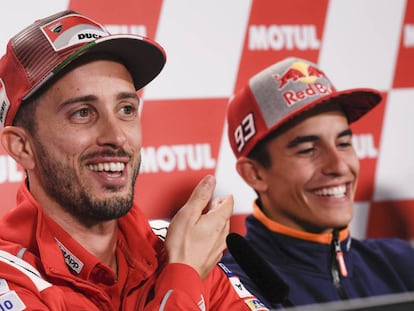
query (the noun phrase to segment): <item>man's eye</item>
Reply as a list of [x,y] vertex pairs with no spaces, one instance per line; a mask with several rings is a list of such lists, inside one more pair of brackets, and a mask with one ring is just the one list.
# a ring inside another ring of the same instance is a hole
[[126,105],[121,108],[121,112],[124,116],[133,117],[137,114],[137,108],[134,106],[130,105]]
[[85,108],[81,108],[73,112],[70,117],[71,118],[73,122],[80,123],[88,122],[93,116],[91,109],[87,107],[83,107]]
[[308,154],[315,150],[315,149],[314,147],[310,147],[305,149],[300,149],[298,152],[298,154]]
[[353,145],[352,143],[352,139],[344,139],[340,141],[339,141],[337,145],[340,147],[345,148],[345,147],[349,147]]
[[89,109],[87,108],[83,108],[79,110],[74,114],[77,114],[79,117],[84,118],[89,116]]
[[130,106],[126,106],[122,108],[123,112],[126,114],[132,114],[134,112],[134,108]]

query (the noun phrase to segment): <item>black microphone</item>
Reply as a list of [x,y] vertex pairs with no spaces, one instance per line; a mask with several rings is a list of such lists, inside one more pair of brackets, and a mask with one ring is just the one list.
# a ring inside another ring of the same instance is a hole
[[288,300],[289,287],[286,283],[270,266],[249,244],[246,239],[236,233],[229,233],[226,239],[227,247],[232,256],[248,276],[256,285],[265,299],[266,299],[273,304],[281,304],[285,307],[289,307],[294,305]]

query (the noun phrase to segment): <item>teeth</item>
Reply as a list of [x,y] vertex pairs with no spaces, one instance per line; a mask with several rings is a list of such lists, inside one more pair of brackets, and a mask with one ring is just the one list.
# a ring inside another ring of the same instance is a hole
[[317,195],[322,196],[326,196],[341,197],[345,196],[346,191],[346,187],[345,185],[341,185],[336,187],[326,188],[321,189],[314,192]]
[[121,172],[124,170],[125,166],[125,164],[120,162],[111,162],[107,163],[102,163],[94,164],[90,164],[86,167],[89,167],[87,168],[93,171],[100,172],[104,171],[107,172]]

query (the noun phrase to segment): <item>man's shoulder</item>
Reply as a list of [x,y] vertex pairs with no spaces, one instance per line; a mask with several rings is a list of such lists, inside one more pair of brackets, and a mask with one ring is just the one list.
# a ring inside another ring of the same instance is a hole
[[358,252],[360,256],[364,257],[366,259],[370,258],[372,261],[375,257],[376,259],[384,262],[388,262],[388,264],[396,269],[403,271],[408,268],[411,272],[412,261],[414,257],[414,248],[408,241],[396,238],[384,238],[380,239],[375,239],[353,240],[352,243],[352,249]]
[[[11,253],[4,250],[0,250],[0,279],[6,280],[14,282],[20,282],[24,281],[28,285],[36,287],[37,291],[41,291],[53,285],[44,279],[39,271],[30,263],[20,257],[24,254],[19,252],[18,251],[17,255]],[[26,277],[22,278],[23,274]]]
[[353,239],[352,242],[354,248],[364,248],[369,249],[373,251],[393,254],[400,253],[405,253],[414,254],[414,250],[413,245],[409,242],[405,240],[397,238],[368,238],[359,240]]

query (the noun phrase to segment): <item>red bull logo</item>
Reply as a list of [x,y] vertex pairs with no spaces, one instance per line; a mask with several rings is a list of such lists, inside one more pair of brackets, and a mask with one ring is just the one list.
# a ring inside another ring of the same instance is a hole
[[301,62],[294,62],[289,69],[288,69],[281,75],[275,75],[275,79],[279,81],[279,89],[283,88],[287,85],[289,81],[296,82],[298,81],[304,83],[308,83],[308,84],[313,82],[320,77],[327,79],[324,73],[317,68],[311,65]]
[[[275,74],[274,77],[279,83],[278,89],[280,90],[285,88],[288,84],[295,83],[288,90],[282,91],[282,95],[287,105],[290,106],[294,104],[307,99],[310,97],[326,95],[332,93],[334,90],[329,81],[323,72],[317,68],[304,62],[294,62],[282,75]],[[323,84],[317,81],[320,77],[324,78],[327,83]]]

